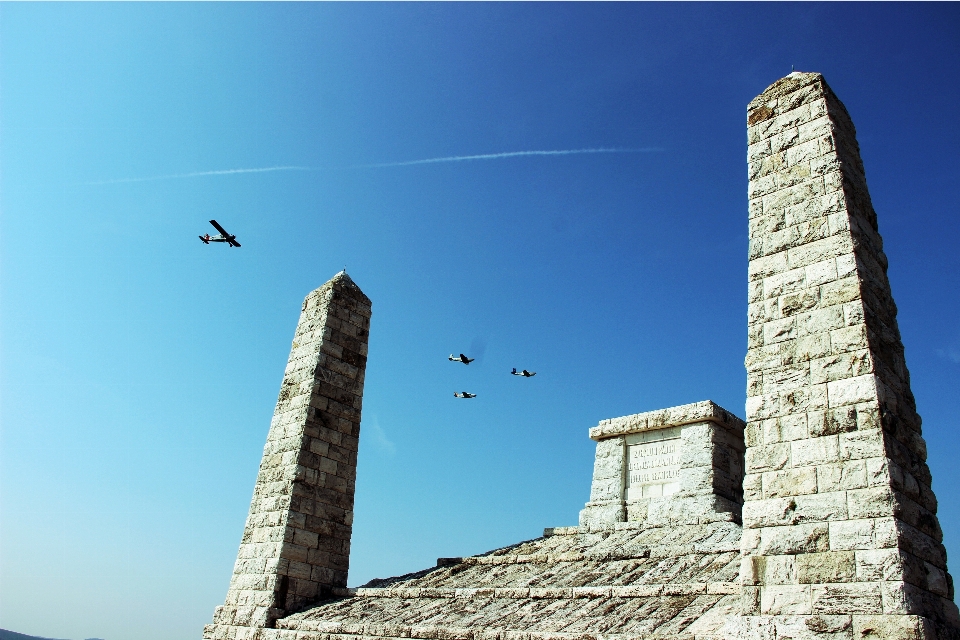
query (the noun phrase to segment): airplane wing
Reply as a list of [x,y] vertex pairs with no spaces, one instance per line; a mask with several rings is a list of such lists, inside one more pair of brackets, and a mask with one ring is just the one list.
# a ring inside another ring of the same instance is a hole
[[210,224],[213,226],[225,237],[231,235],[215,220],[209,220]]
[[234,239],[228,239],[228,243],[232,246],[237,247],[241,247],[241,244]]

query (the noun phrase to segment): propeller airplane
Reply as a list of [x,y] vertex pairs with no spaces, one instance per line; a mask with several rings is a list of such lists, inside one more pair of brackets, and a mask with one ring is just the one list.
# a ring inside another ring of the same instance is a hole
[[235,240],[236,236],[228,233],[216,220],[209,220],[210,224],[214,226],[221,234],[214,236],[207,234],[198,237],[204,244],[208,244],[211,242],[224,242],[228,243],[230,247],[241,247],[240,243]]

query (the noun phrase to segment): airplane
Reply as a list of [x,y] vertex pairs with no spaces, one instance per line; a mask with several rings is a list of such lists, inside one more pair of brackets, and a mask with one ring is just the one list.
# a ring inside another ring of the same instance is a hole
[[448,360],[456,362],[461,362],[466,365],[475,360],[473,358],[469,358],[461,353],[459,357],[455,357],[451,354],[448,358]]
[[457,398],[475,398],[477,394],[473,394],[463,391],[465,392],[455,392],[454,395]]
[[223,228],[216,220],[209,220],[210,224],[214,226],[220,233],[220,235],[212,236],[206,234],[199,237],[204,244],[208,244],[211,242],[224,242],[228,243],[230,247],[241,247],[240,243],[235,240],[236,236],[228,233]]
[[517,371],[516,368],[513,368],[511,373],[514,375],[526,377],[531,377],[536,375],[536,372],[530,372],[524,369],[520,372]]

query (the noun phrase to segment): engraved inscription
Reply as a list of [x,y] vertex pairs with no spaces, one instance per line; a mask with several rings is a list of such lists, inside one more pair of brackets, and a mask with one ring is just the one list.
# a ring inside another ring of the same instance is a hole
[[627,463],[626,500],[634,500],[642,498],[667,496],[680,491],[680,449],[681,443],[679,426],[652,431],[627,436]]

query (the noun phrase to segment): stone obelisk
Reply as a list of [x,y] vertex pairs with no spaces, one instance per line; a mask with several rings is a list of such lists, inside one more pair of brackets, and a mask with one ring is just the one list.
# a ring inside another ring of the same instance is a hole
[[880,236],[850,115],[819,74],[795,72],[773,84],[748,106],[749,232],[748,390],[742,552],[743,618],[730,620],[737,638],[956,638],[958,619],[926,453],[906,365]]
[[220,640],[257,638],[260,629],[272,627],[276,619],[297,611],[329,594],[332,589],[346,587],[352,525],[360,418],[371,310],[371,302],[344,271],[308,295],[304,301],[259,470],[254,493],[225,603],[216,609],[213,622],[204,628],[204,638]]

